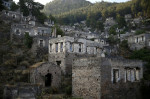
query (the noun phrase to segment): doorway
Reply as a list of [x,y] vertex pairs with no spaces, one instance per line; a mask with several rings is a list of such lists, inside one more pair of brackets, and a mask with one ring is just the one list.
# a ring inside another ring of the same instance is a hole
[[45,75],[45,87],[50,87],[52,82],[52,74],[48,73],[49,74]]

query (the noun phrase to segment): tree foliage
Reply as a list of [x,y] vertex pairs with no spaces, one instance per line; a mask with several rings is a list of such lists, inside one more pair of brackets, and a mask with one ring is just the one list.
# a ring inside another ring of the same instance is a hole
[[48,18],[47,17],[44,13],[41,13],[40,10],[41,10],[45,7],[43,5],[37,2],[34,2],[34,0],[19,0],[19,2],[20,8],[23,13],[24,16],[29,16],[27,15],[31,14],[37,18],[40,23],[44,23],[44,20]]
[[13,11],[15,11],[19,9],[19,5],[18,5],[14,2],[12,2],[10,10]]
[[2,0],[0,0],[0,11],[2,11],[5,7],[4,8]]
[[[83,2],[80,2],[85,0],[78,0],[78,5],[80,5],[80,7],[75,7],[70,3],[65,2],[63,2],[68,0],[66,0],[54,0],[46,5],[43,11],[45,12],[48,16],[50,12],[52,14],[55,16],[59,23],[64,24],[70,24],[78,22],[85,20],[87,21],[87,25],[90,26],[96,27],[97,23],[98,19],[102,17],[103,18],[103,22],[107,17],[113,17],[118,20],[121,27],[126,24],[123,18],[125,14],[132,14],[134,18],[142,15],[147,15],[147,17],[150,13],[149,11],[150,6],[149,1],[150,3],[150,0],[133,0],[123,3],[118,3],[102,2],[98,2],[93,4],[89,3],[85,3],[85,5],[82,5]],[[101,14],[98,18],[97,20],[97,15],[98,15]],[[120,15],[119,19],[117,19],[117,16]],[[67,6],[61,6],[66,4],[67,3]],[[145,12],[145,14],[143,13],[141,12]],[[70,1],[71,3],[72,1],[72,0]],[[94,24],[95,22],[96,24]],[[74,0],[75,1],[77,0]]]
[[29,48],[31,48],[32,47],[33,39],[34,38],[30,37],[29,33],[25,33],[25,37],[24,44]]

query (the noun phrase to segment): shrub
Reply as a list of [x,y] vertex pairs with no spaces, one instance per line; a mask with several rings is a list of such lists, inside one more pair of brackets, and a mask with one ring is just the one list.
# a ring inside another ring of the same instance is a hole
[[72,93],[72,86],[69,86],[65,88],[65,92],[67,95],[71,95]]

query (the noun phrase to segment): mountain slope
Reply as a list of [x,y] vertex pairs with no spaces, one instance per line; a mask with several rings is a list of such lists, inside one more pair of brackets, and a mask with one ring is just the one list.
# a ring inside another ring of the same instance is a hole
[[51,14],[55,15],[70,11],[74,9],[80,8],[83,7],[90,5],[91,5],[93,4],[85,0],[53,0],[53,1],[46,4],[43,10],[44,13],[48,15]]

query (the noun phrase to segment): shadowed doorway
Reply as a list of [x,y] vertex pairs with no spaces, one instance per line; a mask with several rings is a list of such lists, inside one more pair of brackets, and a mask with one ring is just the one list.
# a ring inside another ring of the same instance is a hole
[[45,87],[50,87],[52,82],[52,76],[49,72],[46,76],[45,74]]

